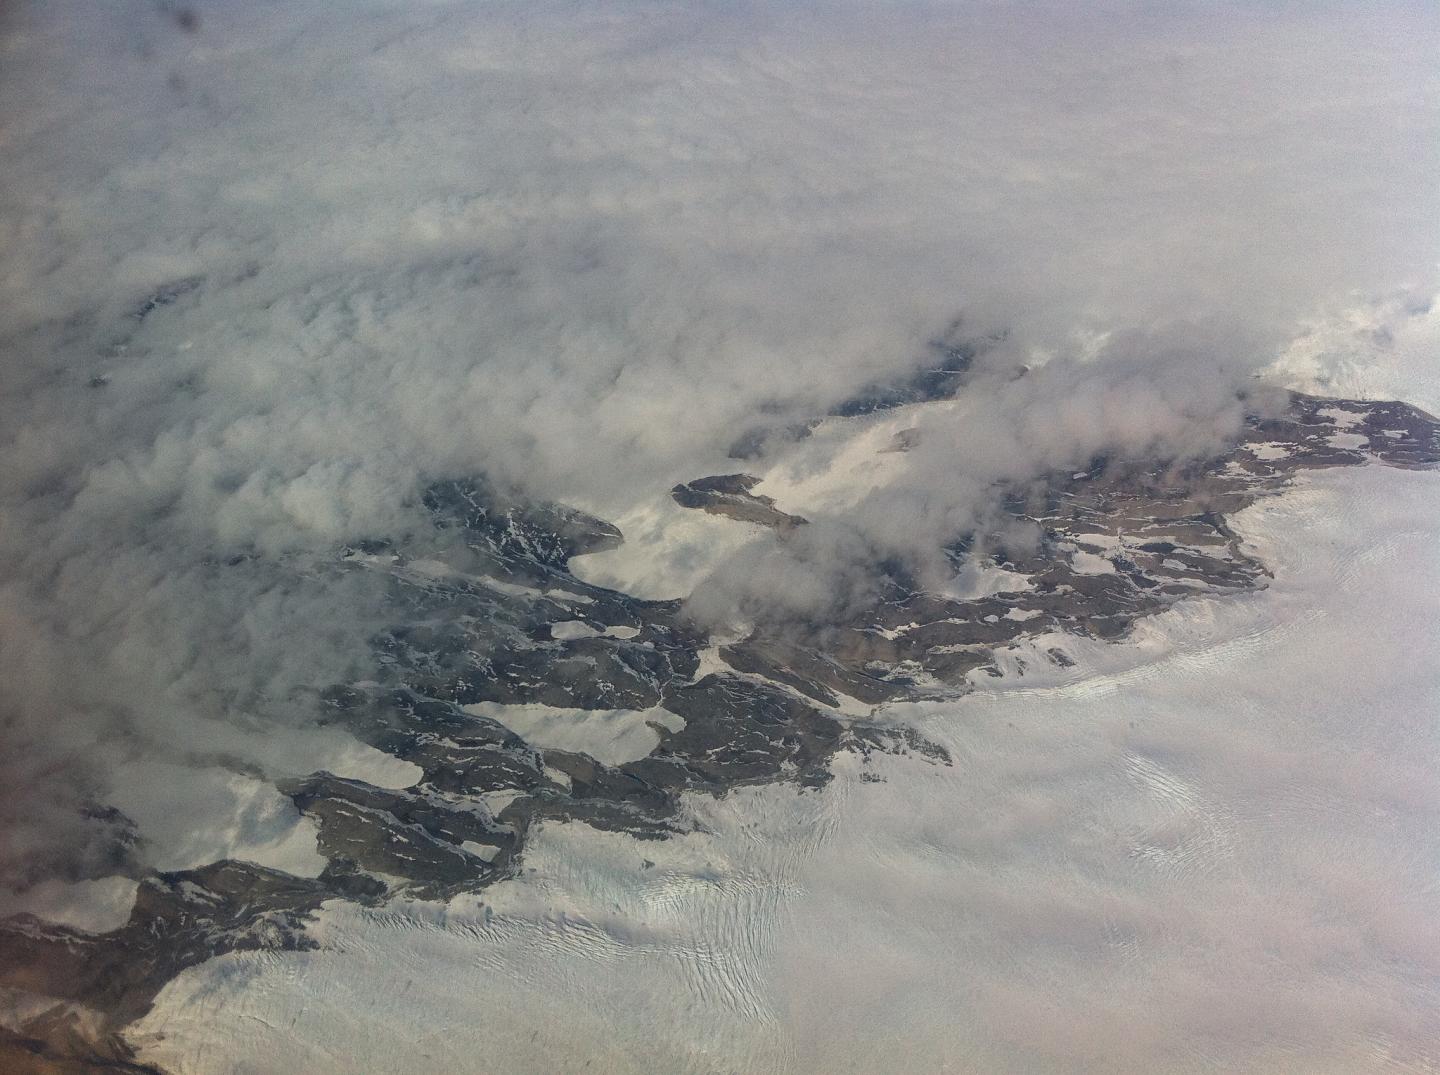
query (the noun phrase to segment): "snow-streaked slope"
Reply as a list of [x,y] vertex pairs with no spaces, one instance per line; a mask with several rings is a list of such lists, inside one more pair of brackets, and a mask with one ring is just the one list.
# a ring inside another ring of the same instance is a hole
[[1236,524],[1277,573],[1261,594],[1182,602],[1120,645],[1066,642],[1077,667],[999,679],[957,703],[889,710],[953,751],[952,769],[900,758],[876,758],[865,781],[858,758],[841,755],[834,785],[818,793],[771,786],[693,804],[702,831],[660,843],[572,825],[548,825],[533,839],[521,877],[447,906],[329,907],[315,930],[320,952],[231,954],[180,975],[132,1035],[145,1057],[180,1072],[518,1071],[871,1072],[1426,1071],[1440,1064],[1440,781],[1436,780],[1440,712],[1440,501],[1433,474],[1366,468],[1309,475],[1297,489],[1249,508]]

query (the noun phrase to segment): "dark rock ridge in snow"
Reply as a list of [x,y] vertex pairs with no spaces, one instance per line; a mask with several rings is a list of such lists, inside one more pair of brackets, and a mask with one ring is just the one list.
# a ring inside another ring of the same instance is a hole
[[782,531],[787,531],[808,521],[804,518],[788,514],[777,509],[772,498],[750,492],[761,479],[747,474],[730,474],[699,479],[675,486],[671,491],[672,500],[684,507],[694,508],[740,521],[755,523]]
[[[313,880],[234,860],[144,878],[127,925],[98,935],[17,915],[0,924],[0,987],[42,1012],[0,1035],[0,1054],[70,1065],[56,1070],[139,1071],[120,1034],[180,970],[234,949],[305,949],[307,917],[326,899],[378,904],[397,895],[438,900],[512,875],[533,825],[561,819],[657,840],[689,829],[682,793],[722,794],[740,785],[779,782],[819,789],[837,752],[909,754],[926,763],[949,764],[943,749],[864,711],[894,700],[955,694],[974,673],[997,673],[996,653],[1025,639],[1061,632],[1116,640],[1137,621],[1191,595],[1245,591],[1264,585],[1266,567],[1245,554],[1225,518],[1306,468],[1378,463],[1424,468],[1440,462],[1440,425],[1415,407],[1294,396],[1283,417],[1251,420],[1240,443],[1221,457],[1178,465],[1110,459],[1005,493],[1005,510],[1040,533],[1032,552],[1007,551],[980,535],[958,535],[949,556],[1000,573],[997,591],[966,600],[926,591],[879,566],[879,599],[840,622],[799,634],[766,629],[717,647],[674,601],[644,600],[583,581],[568,570],[570,558],[619,544],[618,529],[574,509],[504,495],[480,478],[436,482],[423,495],[434,530],[402,545],[362,540],[338,553],[330,572],[378,572],[386,586],[389,627],[373,639],[373,674],[362,682],[333,685],[314,700],[320,720],[420,769],[418,783],[396,791],[322,772],[275,784],[316,826],[328,868]],[[650,723],[657,745],[638,760],[609,765],[587,754],[539,747],[475,708],[478,703],[665,712],[671,719]],[[753,492],[756,478],[726,475],[683,484],[672,495],[683,505],[789,531],[802,522]],[[928,399],[964,372],[958,357],[917,380],[918,399]],[[1047,660],[1068,663],[1062,647],[1049,647]],[[583,625],[580,633],[551,630],[559,623]]]

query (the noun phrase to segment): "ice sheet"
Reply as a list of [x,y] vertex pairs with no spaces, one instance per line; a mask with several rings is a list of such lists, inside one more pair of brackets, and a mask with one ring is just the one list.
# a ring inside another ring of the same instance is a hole
[[353,1059],[409,1071],[838,1071],[1143,1072],[1424,1070],[1440,1037],[1439,789],[1436,780],[1440,634],[1440,504],[1432,474],[1359,468],[1308,476],[1301,488],[1246,510],[1236,526],[1277,571],[1272,586],[1257,595],[1182,602],[1122,645],[1066,640],[1076,667],[1007,677],[957,703],[893,710],[954,752],[951,769],[908,758],[878,758],[865,781],[857,758],[841,758],[833,786],[816,793],[771,786],[693,802],[703,831],[667,842],[641,842],[574,824],[547,825],[531,843],[519,878],[449,905],[406,905],[374,913],[336,904],[323,913],[314,953],[235,953],[180,975],[133,1036],[145,1057],[183,1072],[353,1071]]

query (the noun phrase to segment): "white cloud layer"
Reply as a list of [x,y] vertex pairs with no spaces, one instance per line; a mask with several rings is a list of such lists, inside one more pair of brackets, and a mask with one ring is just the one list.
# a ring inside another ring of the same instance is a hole
[[[1188,451],[1234,424],[1232,390],[1283,350],[1305,319],[1388,295],[1433,296],[1435,268],[1437,21],[1427,4],[1254,10],[1242,5],[827,5],[263,3],[206,6],[188,31],[165,5],[7,4],[0,17],[0,629],[1,805],[12,840],[0,881],[92,872],[81,830],[56,829],[78,797],[107,794],[103,769],[132,758],[202,767],[220,764],[200,728],[230,727],[232,756],[263,767],[263,728],[286,713],[294,686],[346,676],[373,621],[374,593],[305,581],[304,558],[351,537],[401,532],[417,523],[413,493],[423,478],[482,470],[615,517],[680,481],[730,467],[723,450],[755,421],[805,416],[913,363],[957,315],[976,333],[1009,333],[986,360],[998,385],[1017,364],[1051,361],[1044,374],[996,392],[995,411],[938,418],[907,482],[854,513],[860,548],[904,540],[918,553],[943,528],[978,511],[995,471],[1044,468],[1114,442]],[[930,515],[898,536],[881,524],[924,499]]]

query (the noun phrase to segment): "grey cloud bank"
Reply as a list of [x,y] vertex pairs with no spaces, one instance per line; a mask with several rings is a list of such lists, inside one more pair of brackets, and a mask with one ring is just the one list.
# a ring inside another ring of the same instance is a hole
[[[976,373],[984,392],[930,417],[897,485],[876,491],[841,522],[816,520],[816,576],[742,560],[713,580],[723,607],[759,582],[802,605],[843,592],[851,548],[926,557],[949,531],[983,517],[990,488],[1109,450],[1186,454],[1217,444],[1240,420],[1236,396],[1312,319],[1400,293],[1422,303],[1435,293],[1437,18],[1424,4],[1294,9],[983,4],[866,6],[255,4],[206,7],[188,32],[162,7],[138,4],[8,4],[0,18],[0,449],[0,676],[7,885],[133,871],[159,854],[142,843],[122,862],[78,806],[135,785],[124,765],[142,759],[195,767],[283,768],[262,741],[305,717],[295,689],[344,678],[378,612],[364,580],[316,576],[311,561],[347,541],[425,526],[415,496],[425,479],[478,471],[611,517],[679,481],[730,468],[724,450],[753,423],[802,420],[917,362],[957,315],[976,336],[1005,332]],[[170,810],[193,809],[209,792],[201,779],[153,789]]]
[[[1416,150],[1433,128],[1425,26],[1402,12],[1301,18],[971,7],[707,12],[682,7],[546,8],[249,6],[213,12],[189,35],[143,5],[107,13],[63,8],[13,15],[7,97],[19,104],[7,138],[7,307],[25,483],[50,478],[179,499],[189,527],[221,543],[282,546],[396,524],[390,505],[417,473],[483,466],[543,491],[607,507],[650,487],[652,471],[698,466],[762,406],[805,414],[919,358],[925,340],[962,312],[980,332],[1005,329],[1013,362],[1075,352],[1104,333],[1205,322],[1224,326],[1212,349],[1239,366],[1264,362],[1304,315],[1357,289],[1429,284],[1435,258],[1425,229],[1435,162]],[[196,288],[132,324],[148,293],[194,276]],[[82,405],[53,382],[93,375],[110,381]]]

